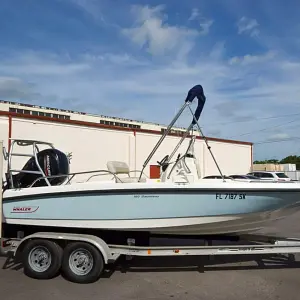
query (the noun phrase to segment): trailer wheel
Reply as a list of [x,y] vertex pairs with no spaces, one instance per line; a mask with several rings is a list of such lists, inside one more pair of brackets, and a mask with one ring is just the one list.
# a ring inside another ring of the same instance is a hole
[[35,239],[27,242],[23,249],[22,253],[23,259],[24,273],[28,276],[32,278],[39,279],[50,279],[56,276],[59,272],[61,266],[63,253],[62,248],[58,244],[53,241],[46,240],[40,239]]
[[70,281],[77,283],[93,283],[99,279],[104,268],[104,262],[103,257],[99,250],[94,246],[88,243],[84,242],[75,242],[67,245],[64,250],[62,265],[62,272],[65,277]]

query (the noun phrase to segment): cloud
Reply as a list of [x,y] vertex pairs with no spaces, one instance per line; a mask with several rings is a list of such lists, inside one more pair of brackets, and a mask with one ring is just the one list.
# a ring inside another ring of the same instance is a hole
[[[9,57],[0,58],[2,77],[15,79],[2,80],[0,98],[17,98],[19,94],[21,98],[45,103],[51,99],[56,99],[56,104],[65,107],[74,106],[72,102],[65,99],[76,99],[86,103],[82,108],[91,108],[91,112],[99,112],[105,114],[116,113],[122,117],[134,118],[157,122],[167,123],[185,97],[188,90],[195,84],[202,84],[207,96],[207,102],[201,118],[201,124],[211,123],[211,116],[217,118],[216,122],[237,122],[259,116],[276,114],[276,111],[289,109],[293,112],[300,105],[296,96],[300,89],[297,79],[300,75],[300,64],[295,63],[284,57],[275,56],[267,61],[263,60],[248,60],[248,64],[243,64],[243,59],[239,63],[231,64],[222,58],[222,43],[214,47],[221,54],[208,56],[204,54],[199,54],[196,64],[192,64],[179,60],[160,64],[154,63],[147,59],[134,57],[127,52],[103,53],[83,53],[75,56],[69,55],[60,56],[52,53],[30,52],[23,51],[14,53]],[[235,134],[248,130],[242,124],[234,129]],[[229,127],[221,130],[224,135],[233,135]],[[149,115],[149,109],[159,108],[158,113]],[[184,125],[191,117],[187,114],[180,125]],[[33,83],[29,86],[26,82]],[[288,108],[285,103],[290,103]],[[268,56],[267,53],[260,56]]]
[[209,32],[211,26],[213,25],[214,21],[212,20],[202,20],[204,21],[200,22],[201,34],[203,35],[207,35]]
[[197,8],[193,8],[190,16],[188,20],[188,21],[192,21],[196,19],[200,16],[199,10]]
[[205,134],[206,134],[206,136],[216,137],[220,137],[222,134],[222,133],[221,129],[217,129],[211,128],[212,129],[208,129]]
[[16,77],[1,77],[0,75],[0,98],[4,100],[6,99],[21,100],[30,100],[36,97],[40,97],[40,94],[35,92],[34,89],[34,85],[27,83],[21,79]]
[[273,59],[276,55],[276,51],[272,50],[260,55],[254,55],[248,54],[240,57],[236,56],[229,59],[229,64],[234,64],[247,65],[258,63],[263,63]]
[[149,64],[150,63],[145,60],[139,60],[135,58],[127,53],[118,53],[120,54],[112,53],[103,53],[94,55],[92,54],[87,53],[80,56],[82,57],[80,58],[84,59],[85,63],[92,64],[96,62],[110,63],[110,64],[127,67],[128,66],[132,67],[133,66],[148,66]]
[[197,8],[193,8],[190,16],[188,19],[188,21],[197,21],[199,22],[199,26],[201,29],[201,34],[203,35],[207,35],[209,32],[211,26],[213,25],[214,21],[215,20],[208,19],[202,16],[198,9]]
[[256,19],[250,19],[244,16],[237,22],[238,32],[238,34],[241,34],[246,33],[253,37],[253,36],[257,36],[259,33],[259,28],[258,30],[259,25]]
[[20,75],[62,75],[68,75],[85,71],[91,68],[87,63],[83,63],[71,62],[69,54],[63,55],[59,55],[54,53],[42,52],[29,51],[25,51],[21,54],[17,52],[15,53],[11,53],[6,60],[2,60],[1,73],[13,74]]
[[291,138],[291,136],[289,134],[285,133],[275,133],[277,134],[273,134],[265,139],[267,140],[265,141],[276,141],[285,140]]
[[103,22],[104,20],[104,19],[101,13],[101,10],[99,1],[91,0],[68,0],[76,6],[92,16],[96,19],[100,18]]
[[209,57],[213,60],[220,60],[224,58],[226,48],[225,47],[225,42],[223,41],[221,42],[216,42],[213,46],[209,54]]
[[217,112],[219,116],[223,118],[227,118],[227,120],[229,120],[234,123],[242,121],[251,120],[254,118],[255,114],[255,109],[249,109],[248,111],[244,109],[244,106],[242,102],[237,100],[227,100],[219,103],[214,106],[214,108]]
[[117,24],[110,22],[104,17],[105,14],[103,13],[102,8],[103,3],[97,0],[66,0],[70,2],[74,5],[74,6],[80,9],[85,13],[89,15],[89,17],[92,17],[95,22],[101,25],[114,27],[119,28]]
[[133,5],[131,11],[135,19],[133,27],[129,28],[125,28],[121,31],[123,35],[131,40],[135,44],[141,48],[145,47],[148,52],[153,55],[165,55],[169,53],[182,54],[186,55],[193,47],[196,37],[202,34],[207,34],[211,23],[207,21],[200,24],[201,30],[198,30],[181,26],[168,25],[167,21],[167,15],[163,13],[165,6],[161,5],[154,7]]
[[[220,71],[219,67],[207,62],[202,64],[200,70],[198,66],[190,66],[184,63],[170,63],[162,65],[152,64],[147,59],[137,59],[126,53],[105,53],[91,54],[85,53],[74,57],[70,55],[60,56],[52,53],[32,52],[21,51],[12,53],[9,58],[4,56],[0,58],[1,68],[0,74],[4,72],[10,76],[3,76],[0,92],[0,97],[5,100],[21,100],[25,102],[35,102],[43,105],[82,110],[87,112],[104,114],[108,115],[112,114],[133,119],[166,123],[171,119],[176,108],[180,106],[188,90],[195,84],[201,83],[206,90],[212,78],[205,75],[211,69],[217,77]],[[71,68],[66,66],[85,66],[81,69]],[[149,111],[153,111],[154,107],[157,112],[149,117]],[[190,121],[190,115],[186,116]],[[185,125],[183,120],[181,125]]]

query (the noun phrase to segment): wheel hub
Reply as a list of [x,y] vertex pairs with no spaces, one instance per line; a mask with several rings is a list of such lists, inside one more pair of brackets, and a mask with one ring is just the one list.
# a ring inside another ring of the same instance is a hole
[[51,263],[51,255],[47,248],[40,246],[33,248],[30,252],[28,258],[28,262],[31,268],[36,272],[44,272],[50,267]]
[[93,267],[93,260],[92,256],[88,250],[84,249],[79,249],[72,252],[69,257],[69,264],[71,271],[77,275],[85,275],[89,273]]

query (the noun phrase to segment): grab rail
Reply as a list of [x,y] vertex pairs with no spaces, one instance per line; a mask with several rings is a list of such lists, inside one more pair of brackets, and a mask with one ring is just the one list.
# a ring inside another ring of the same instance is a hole
[[[48,176],[42,176],[36,179],[30,186],[31,188],[37,182],[44,179],[59,178],[67,176],[69,177],[71,174],[71,178],[68,179],[66,183],[63,184],[65,185],[69,184],[72,179],[77,175],[88,174],[99,172],[107,173],[113,175],[116,180],[118,179],[119,181],[119,177],[114,173],[107,170],[92,170],[94,171],[89,171],[77,172],[65,174]],[[87,181],[94,176],[91,176]],[[106,175],[104,174],[97,174],[100,175]]]

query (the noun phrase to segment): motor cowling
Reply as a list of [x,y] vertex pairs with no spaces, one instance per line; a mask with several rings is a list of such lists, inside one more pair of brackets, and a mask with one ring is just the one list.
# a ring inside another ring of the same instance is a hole
[[[47,178],[49,176],[63,175],[67,175],[54,178],[49,178],[48,180],[51,185],[59,185],[63,183],[67,179],[69,172],[69,162],[68,158],[66,154],[57,149],[50,148],[41,151],[37,153],[37,158],[39,165]],[[25,188],[31,186],[34,181],[44,175],[36,174],[20,172],[20,173],[13,175],[13,183],[15,188]],[[36,163],[35,157],[31,157],[27,162],[22,169],[22,171],[40,171]],[[35,187],[40,186],[46,186],[47,182],[43,179],[39,179],[33,186]]]

